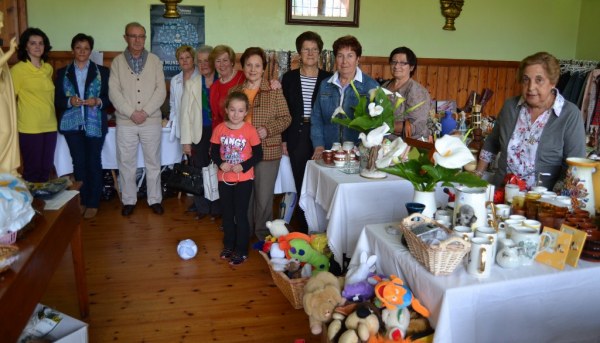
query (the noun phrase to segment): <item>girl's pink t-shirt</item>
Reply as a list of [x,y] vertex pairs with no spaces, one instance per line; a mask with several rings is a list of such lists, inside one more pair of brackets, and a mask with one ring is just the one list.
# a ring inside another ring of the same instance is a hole
[[[244,122],[244,125],[238,129],[230,129],[224,121],[216,127],[209,142],[220,145],[220,155],[223,161],[235,165],[247,160],[252,156],[252,147],[261,143],[256,128],[249,123]],[[247,172],[242,172],[238,173],[230,172],[224,173],[220,168],[218,171],[218,181],[232,182],[245,181],[254,179],[254,168],[250,168]]]

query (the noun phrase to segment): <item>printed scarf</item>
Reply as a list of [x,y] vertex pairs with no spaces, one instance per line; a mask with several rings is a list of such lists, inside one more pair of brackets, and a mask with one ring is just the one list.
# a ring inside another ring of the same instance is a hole
[[[102,126],[101,113],[97,106],[92,107],[84,106],[84,111],[82,112],[80,107],[73,106],[65,111],[60,124],[61,131],[78,131],[81,127],[86,132],[86,137],[102,137]],[[90,67],[96,68],[96,76],[92,81],[88,87],[84,98],[86,99],[99,97],[101,88],[101,77],[98,68],[95,63],[90,63]],[[68,72],[65,72],[63,80],[63,90],[67,98],[77,95],[76,88],[68,77]],[[77,68],[74,64],[72,68]]]

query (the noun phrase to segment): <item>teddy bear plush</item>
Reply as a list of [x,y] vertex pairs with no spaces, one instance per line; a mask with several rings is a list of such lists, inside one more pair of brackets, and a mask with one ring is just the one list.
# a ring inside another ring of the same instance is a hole
[[290,233],[289,232],[289,231],[284,220],[280,219],[274,219],[276,220],[266,222],[266,226],[269,230],[272,236],[278,239],[280,236],[284,236]]
[[333,312],[336,307],[345,303],[345,299],[341,295],[341,288],[340,281],[336,276],[329,272],[323,271],[311,277],[306,284],[304,288],[303,301],[303,306],[306,313],[309,317],[309,324],[311,331],[314,335],[319,335],[322,331],[322,323],[327,323],[331,321]]

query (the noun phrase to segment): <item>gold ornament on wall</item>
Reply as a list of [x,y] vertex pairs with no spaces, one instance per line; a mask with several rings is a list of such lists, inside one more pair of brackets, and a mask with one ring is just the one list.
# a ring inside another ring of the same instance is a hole
[[464,0],[440,0],[441,10],[442,14],[446,19],[445,25],[443,27],[444,30],[452,30],[452,31],[456,30],[454,23],[455,19],[461,14],[462,8],[464,4]]
[[177,8],[177,4],[181,2],[183,0],[161,0],[161,2],[165,4],[165,11],[163,15],[163,17],[168,18],[178,18],[180,17],[180,13],[179,13]]

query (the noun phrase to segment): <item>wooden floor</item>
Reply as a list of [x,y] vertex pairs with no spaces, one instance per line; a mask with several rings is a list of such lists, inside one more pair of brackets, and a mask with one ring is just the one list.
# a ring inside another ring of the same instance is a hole
[[[247,261],[240,266],[232,267],[218,257],[221,248],[222,232],[218,230],[221,221],[212,221],[208,218],[199,221],[185,211],[192,199],[183,195],[182,199],[170,198],[163,202],[166,213],[162,216],[153,214],[144,200],[140,199],[133,215],[128,218],[120,216],[120,202],[116,199],[102,203],[97,218],[83,222],[83,235],[88,287],[90,298],[89,339],[90,343],[121,342],[292,342],[302,338],[307,342],[320,342],[319,338],[310,333],[307,316],[303,310],[295,310],[272,281],[266,263],[258,253],[252,250]],[[66,254],[43,299],[43,303],[77,318],[78,312],[71,257]],[[199,247],[198,256],[185,262],[176,253],[177,242],[188,238],[193,239]]]

